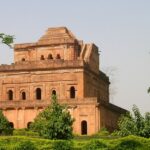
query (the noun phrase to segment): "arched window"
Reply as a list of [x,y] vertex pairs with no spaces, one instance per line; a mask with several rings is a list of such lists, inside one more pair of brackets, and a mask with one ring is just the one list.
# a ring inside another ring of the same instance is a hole
[[53,93],[51,94],[56,96],[56,90],[53,90],[52,92]]
[[14,129],[14,125],[13,122],[9,122],[10,127],[13,129]]
[[75,89],[72,85],[72,87],[70,87],[70,98],[75,98]]
[[28,122],[27,125],[28,130],[29,129],[32,123],[33,122]]
[[13,92],[14,91],[10,90],[8,92],[8,100],[13,100]]
[[41,90],[42,89],[38,88],[36,90],[36,98],[37,100],[41,100]]
[[57,54],[56,59],[61,59],[60,54]]
[[22,92],[21,95],[22,100],[26,100],[26,93],[24,92]]
[[25,58],[22,58],[22,61],[25,61]]
[[87,135],[87,120],[86,122],[85,120],[81,122],[81,134],[83,135]]
[[45,59],[43,55],[42,54],[40,59],[43,60]]
[[53,59],[53,58],[52,54],[49,54],[48,57],[48,59]]

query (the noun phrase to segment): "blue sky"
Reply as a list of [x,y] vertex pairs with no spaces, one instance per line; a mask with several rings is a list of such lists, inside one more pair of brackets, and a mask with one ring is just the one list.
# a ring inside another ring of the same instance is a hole
[[[147,89],[150,84],[150,0],[76,0],[28,0],[24,1],[16,0],[11,1],[9,0],[0,0],[0,32],[15,35],[15,43],[36,42],[44,33],[48,27],[66,26],[75,34],[77,38],[89,43],[94,42],[99,48],[101,52],[100,57],[100,61],[101,69],[109,74],[112,81],[112,85],[113,93],[110,97],[112,103],[127,109],[131,109],[132,105],[135,104],[140,108],[142,112],[150,111],[150,95],[147,94]],[[9,64],[13,62],[13,50],[4,45],[0,45],[0,64]]]

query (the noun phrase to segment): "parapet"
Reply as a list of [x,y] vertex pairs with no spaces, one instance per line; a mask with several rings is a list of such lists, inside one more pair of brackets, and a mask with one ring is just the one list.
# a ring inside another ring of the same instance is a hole
[[81,60],[70,61],[62,60],[46,60],[42,61],[33,61],[21,62],[9,65],[0,65],[0,72],[18,71],[39,70],[51,70],[56,69],[73,68],[81,68],[85,66],[86,66],[85,62]]

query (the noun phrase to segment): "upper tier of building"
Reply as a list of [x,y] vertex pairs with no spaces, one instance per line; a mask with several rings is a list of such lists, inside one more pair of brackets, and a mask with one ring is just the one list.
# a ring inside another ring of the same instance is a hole
[[74,61],[81,60],[85,62],[91,69],[93,71],[98,74],[99,74],[99,58],[98,47],[94,44],[93,43],[89,44],[83,43],[83,41],[78,40],[72,33],[72,32],[65,27],[59,27],[55,28],[48,28],[48,29],[44,35],[36,42],[35,43],[31,43],[15,44],[14,49],[14,63],[16,64],[20,63],[21,64],[26,64],[23,62],[29,62],[31,63],[37,61],[47,61],[49,60],[51,64],[52,61],[57,63],[57,60],[70,61]]

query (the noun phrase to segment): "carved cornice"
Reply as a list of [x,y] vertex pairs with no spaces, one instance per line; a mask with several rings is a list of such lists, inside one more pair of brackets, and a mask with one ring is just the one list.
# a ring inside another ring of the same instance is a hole
[[[40,108],[44,108],[51,104],[51,100],[21,100],[17,101],[13,100],[14,101],[6,100],[4,101],[0,101],[0,109],[6,109],[4,110],[11,109],[20,109],[24,108],[25,109],[30,108],[35,109]],[[69,105],[67,106],[71,108],[75,108],[79,105],[86,105],[84,104],[89,105],[93,104],[96,105],[97,103],[97,98],[89,98],[79,99],[75,98],[77,99],[58,99],[58,101],[59,103]]]

